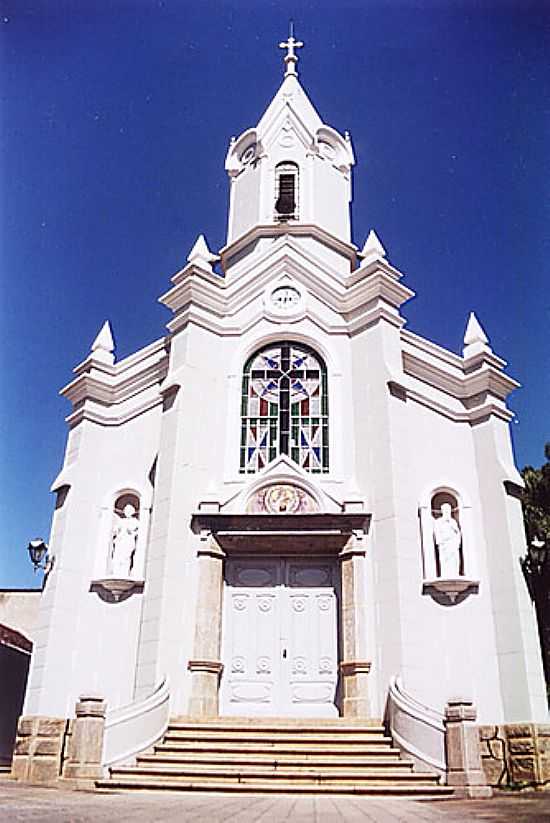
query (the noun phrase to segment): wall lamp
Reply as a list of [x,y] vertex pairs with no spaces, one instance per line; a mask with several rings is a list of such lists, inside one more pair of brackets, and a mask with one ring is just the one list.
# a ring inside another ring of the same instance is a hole
[[54,557],[49,555],[49,549],[47,544],[40,538],[37,538],[30,541],[27,548],[35,572],[39,569],[43,570],[47,575],[52,570],[54,563]]

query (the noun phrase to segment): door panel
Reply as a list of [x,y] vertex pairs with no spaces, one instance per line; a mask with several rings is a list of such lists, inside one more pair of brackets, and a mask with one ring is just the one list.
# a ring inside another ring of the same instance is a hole
[[337,616],[334,571],[333,565],[316,563],[298,564],[289,561],[287,572],[288,585],[285,589],[288,605],[284,613],[283,626],[286,619],[288,627],[290,670],[286,679],[288,690],[286,697],[288,713],[300,716],[337,716],[335,697],[337,685]]
[[259,560],[235,558],[226,561],[226,579],[224,591],[224,616],[222,646],[224,669],[220,692],[220,712],[226,715],[263,715],[329,717],[338,715],[335,703],[337,680],[337,615],[335,567],[325,561],[298,562],[282,559]]
[[224,675],[221,686],[220,700],[224,714],[271,714],[278,699],[276,692],[280,681],[279,638],[280,613],[279,592],[280,567],[277,562],[232,561],[226,562],[226,581],[224,589],[223,651]]

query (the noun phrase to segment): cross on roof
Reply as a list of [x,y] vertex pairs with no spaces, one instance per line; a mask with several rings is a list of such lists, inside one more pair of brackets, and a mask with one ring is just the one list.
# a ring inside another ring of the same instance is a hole
[[296,64],[298,61],[298,57],[295,53],[295,49],[303,47],[304,43],[301,41],[297,41],[294,37],[294,30],[293,23],[290,21],[290,30],[288,40],[279,44],[279,48],[283,49],[287,49],[287,53],[285,56],[284,61],[286,65],[285,77],[292,75],[297,76],[296,68]]

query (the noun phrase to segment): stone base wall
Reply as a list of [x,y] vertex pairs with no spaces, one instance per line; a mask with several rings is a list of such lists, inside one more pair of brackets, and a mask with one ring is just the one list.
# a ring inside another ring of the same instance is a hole
[[533,724],[525,723],[479,727],[482,764],[487,783],[492,786],[520,785],[525,784],[541,786],[546,784],[550,788],[550,724]]
[[19,719],[11,771],[11,776],[17,780],[33,783],[52,784],[57,782],[60,776],[68,731],[68,721],[64,719],[41,716],[24,716]]

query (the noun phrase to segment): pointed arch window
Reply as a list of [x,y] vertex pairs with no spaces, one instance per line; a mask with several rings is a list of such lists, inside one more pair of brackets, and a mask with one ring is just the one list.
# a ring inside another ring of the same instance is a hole
[[326,367],[320,356],[306,345],[290,342],[283,342],[269,345],[254,354],[245,365],[242,384],[240,469],[241,473],[256,473],[281,454],[287,455],[302,468],[311,473],[327,473],[329,468],[328,413],[328,391]]
[[297,164],[290,162],[284,162],[277,165],[275,171],[275,182],[276,186],[275,201],[275,219],[282,222],[292,219],[298,219],[298,168]]

